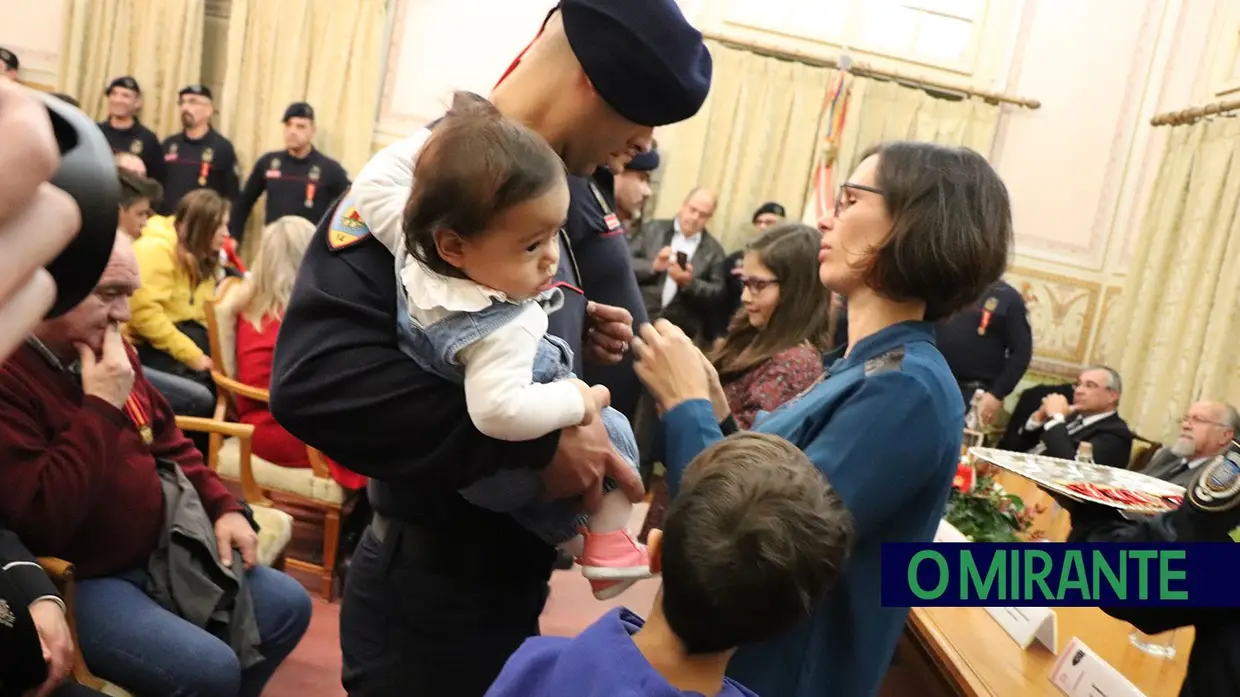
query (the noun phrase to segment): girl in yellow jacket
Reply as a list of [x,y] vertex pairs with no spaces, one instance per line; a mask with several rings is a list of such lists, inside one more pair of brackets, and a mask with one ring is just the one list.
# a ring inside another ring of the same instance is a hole
[[212,190],[200,189],[187,194],[179,203],[173,215],[174,234],[144,234],[133,243],[141,277],[141,287],[130,299],[131,318],[128,331],[144,366],[191,378],[213,389],[209,372],[213,366],[208,354],[205,303],[212,298],[217,280],[222,273],[219,252],[228,234],[229,207],[226,201]]

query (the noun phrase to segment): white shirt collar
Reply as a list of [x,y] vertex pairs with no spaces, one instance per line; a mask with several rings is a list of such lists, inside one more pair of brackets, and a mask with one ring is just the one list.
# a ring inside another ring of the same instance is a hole
[[479,284],[469,279],[444,276],[425,268],[409,256],[401,274],[408,298],[408,302],[413,306],[426,311],[440,309],[450,312],[478,312],[490,306],[494,301],[511,302],[505,293]]
[[1087,426],[1102,420],[1116,413],[1115,411],[1109,411],[1107,412],[1101,413],[1083,417],[1081,418],[1082,427]]
[[703,230],[691,236],[685,237],[681,231],[681,226],[678,218],[673,218],[673,227],[676,238],[686,243],[693,244],[699,243],[703,235]]

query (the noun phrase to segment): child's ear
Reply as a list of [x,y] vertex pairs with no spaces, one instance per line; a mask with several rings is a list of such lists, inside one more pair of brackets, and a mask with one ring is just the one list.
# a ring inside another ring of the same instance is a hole
[[649,557],[649,566],[651,574],[657,574],[661,573],[662,552],[662,531],[659,529],[653,529],[648,532],[646,545]]
[[447,263],[459,269],[463,267],[464,259],[464,240],[454,231],[448,228],[441,228],[432,233],[438,255]]

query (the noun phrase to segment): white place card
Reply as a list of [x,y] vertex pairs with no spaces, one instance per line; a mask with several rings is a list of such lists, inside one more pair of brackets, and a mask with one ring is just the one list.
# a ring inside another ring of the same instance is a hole
[[939,523],[933,542],[970,542],[970,540],[954,526],[943,518]]
[[1143,693],[1124,676],[1095,653],[1078,638],[1074,637],[1067,646],[1053,667],[1049,677],[1053,685],[1069,697],[1095,697],[1100,694],[1109,697],[1145,697]]
[[1022,649],[1027,649],[1035,640],[1044,646],[1053,654],[1057,654],[1057,619],[1055,614],[1049,607],[988,607],[984,608]]

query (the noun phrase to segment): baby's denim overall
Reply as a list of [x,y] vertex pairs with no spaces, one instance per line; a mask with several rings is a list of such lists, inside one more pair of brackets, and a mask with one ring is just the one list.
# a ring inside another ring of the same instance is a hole
[[[523,304],[497,301],[480,312],[456,312],[428,326],[420,326],[410,316],[401,276],[407,255],[402,253],[396,257],[398,346],[425,370],[458,384],[464,385],[464,369],[454,358],[459,351],[517,318],[523,310]],[[575,500],[540,502],[541,481],[540,472],[525,469],[504,469],[459,491],[471,503],[489,510],[509,513],[526,528],[550,544],[557,545],[574,537],[585,521]],[[536,354],[531,382],[542,384],[572,377],[572,349],[561,339],[545,333]],[[602,411],[602,421],[612,443],[625,461],[637,471],[638,453],[634,435],[628,420],[618,411],[609,407]],[[562,289],[554,288],[537,298],[549,314],[558,310],[563,302]],[[616,485],[611,479],[605,479],[604,490],[613,490]]]

